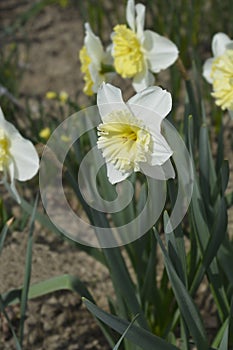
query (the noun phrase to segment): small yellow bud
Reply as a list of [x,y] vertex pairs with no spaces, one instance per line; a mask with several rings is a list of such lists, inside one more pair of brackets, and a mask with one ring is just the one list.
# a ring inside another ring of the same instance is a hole
[[61,91],[59,95],[59,99],[62,103],[66,103],[69,97],[68,93],[64,91]]
[[39,136],[44,139],[46,140],[50,137],[51,133],[51,131],[49,127],[45,127],[47,128],[44,128],[40,131]]
[[53,91],[49,91],[47,92],[45,97],[47,98],[45,99],[56,99],[57,97],[57,93]]

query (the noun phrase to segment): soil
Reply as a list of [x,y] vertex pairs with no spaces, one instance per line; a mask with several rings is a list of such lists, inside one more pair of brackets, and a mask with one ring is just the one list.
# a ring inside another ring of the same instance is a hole
[[[20,49],[20,65],[25,69],[20,85],[19,100],[23,101],[26,96],[34,113],[38,112],[38,99],[43,100],[47,91],[52,90],[59,92],[65,90],[73,99],[77,98],[78,103],[86,103],[82,91],[83,84],[78,57],[78,52],[83,44],[83,21],[77,8],[70,6],[63,8],[58,5],[48,6],[25,25],[22,33],[17,36],[17,43]],[[83,305],[80,296],[74,293],[66,291],[60,291],[28,302],[27,318],[25,324],[25,331],[24,350],[88,350],[106,350],[110,348],[94,319]],[[31,283],[39,281],[66,273],[78,276],[88,287],[101,308],[107,308],[106,289],[111,294],[112,288],[107,269],[86,254],[53,233],[46,231],[36,224],[34,235],[33,258]],[[0,294],[23,284],[25,256],[28,233],[27,227],[21,231],[10,231],[0,258]],[[28,8],[30,1],[22,1],[11,0],[3,2],[1,12],[4,23],[12,23],[17,16]],[[208,291],[204,286],[200,293],[201,297],[200,306],[210,315],[207,325],[211,333],[217,326],[217,321],[214,315],[214,307]],[[0,349],[5,350],[15,349],[13,339],[4,317],[2,317],[0,327]],[[15,305],[7,309],[8,314],[17,329],[19,319],[19,306]],[[15,217],[19,216],[19,209],[16,205],[13,209]],[[227,148],[231,151],[229,139]],[[232,229],[232,213],[230,217]],[[79,90],[81,95],[76,96]],[[29,44],[28,49],[25,40]],[[229,137],[233,131],[229,131]]]
[[[38,100],[45,102],[45,108],[49,109],[51,105],[50,101],[44,101],[46,92],[50,90],[58,92],[66,91],[74,101],[78,90],[81,92],[83,86],[78,57],[78,52],[83,44],[83,22],[77,7],[71,7],[63,8],[57,4],[46,7],[35,17],[27,23],[15,37],[19,50],[19,65],[23,70],[22,80],[20,81],[19,102],[27,100],[34,113],[38,114]],[[25,324],[24,350],[46,350],[80,350],[92,349],[97,350],[106,350],[110,348],[95,320],[83,304],[79,295],[68,291],[60,291],[28,302],[27,318]],[[37,282],[64,274],[77,275],[86,285],[98,302],[100,306],[106,308],[106,288],[110,293],[112,289],[107,270],[100,264],[83,252],[53,233],[47,232],[38,225],[35,226],[31,283]],[[22,231],[9,231],[3,251],[0,257],[0,294],[23,285],[25,259],[28,231],[28,226]],[[14,23],[15,19],[29,8],[32,2],[11,0],[1,3],[0,17],[5,25]],[[0,326],[0,349],[5,350],[15,349],[14,343],[11,332],[4,317],[1,315]],[[7,307],[8,315],[17,329],[19,321],[19,305]],[[17,218],[20,214],[20,210],[16,205],[12,211]],[[85,99],[80,98],[77,103],[85,103]]]

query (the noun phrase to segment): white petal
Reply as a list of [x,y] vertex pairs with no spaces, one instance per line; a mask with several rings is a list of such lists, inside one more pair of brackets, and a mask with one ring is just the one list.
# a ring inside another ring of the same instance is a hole
[[158,132],[155,134],[154,132],[153,137],[153,149],[151,154],[149,158],[148,156],[148,160],[149,164],[154,165],[161,165],[164,163],[172,156],[173,152],[168,144],[166,140],[162,135],[162,134]]
[[135,32],[135,4],[134,0],[128,0],[126,10],[126,19],[128,24],[131,29]]
[[153,75],[148,69],[144,69],[141,73],[137,74],[134,78],[132,84],[136,92],[143,90],[149,86],[153,85],[155,80],[154,76]]
[[140,39],[143,36],[145,20],[145,6],[142,4],[137,4],[135,8],[136,8],[136,21],[137,35]]
[[104,52],[102,44],[98,36],[95,35],[92,30],[89,24],[90,23],[85,23],[86,34],[85,36],[84,43],[87,49],[89,55],[93,63],[98,67],[100,67],[102,58],[104,54]]
[[146,109],[144,114],[138,119],[142,119],[145,123],[145,125],[152,123],[154,123],[154,119],[153,114],[151,121],[147,114],[148,110],[152,110],[158,117],[160,121],[166,117],[171,110],[172,106],[172,101],[171,94],[165,90],[156,86],[152,86],[138,93],[128,100],[127,104],[133,108],[134,114],[138,112],[136,106],[141,106]]
[[0,108],[0,127],[2,125],[2,121],[5,120],[1,107]]
[[25,181],[31,179],[37,172],[39,168],[39,158],[34,146],[30,141],[25,139],[19,134],[15,135],[11,138],[11,143],[10,152],[14,160],[14,164],[15,168],[14,173],[14,178],[21,181]]
[[99,73],[99,70],[97,70],[95,65],[91,64],[89,65],[89,69],[92,81],[93,81],[92,91],[95,93],[97,93],[98,89],[102,83],[104,80],[105,82],[105,76]]
[[230,43],[231,40],[227,34],[221,32],[214,35],[212,41],[212,50],[214,57],[222,55],[225,51],[226,49],[226,45]]
[[143,46],[146,51],[146,57],[148,61],[149,69],[155,73],[156,73],[163,69],[167,68],[175,62],[178,57],[178,50],[176,46],[173,42],[166,38],[156,33],[149,30],[144,31],[144,39]]
[[0,107],[0,126],[4,131],[8,137],[9,138],[11,139],[12,135],[19,134],[18,130],[14,127],[14,125],[7,121],[4,116],[2,111]]
[[168,160],[162,165],[152,166],[147,163],[140,163],[140,167],[143,173],[148,176],[155,179],[162,180],[166,180],[170,178],[175,178],[175,173],[174,169],[170,160]]
[[213,81],[211,77],[212,63],[213,65],[214,58],[210,58],[206,60],[203,66],[203,73],[202,73],[204,77],[207,81],[207,82],[212,83]]
[[97,93],[97,103],[100,115],[103,121],[104,121],[104,117],[108,115],[110,113],[116,110],[128,110],[128,109],[124,101],[123,102],[122,94],[120,89],[110,84],[107,84],[103,83],[100,87]]
[[115,184],[124,180],[131,174],[129,173],[122,173],[114,167],[111,163],[108,163],[106,164],[107,168],[107,174],[109,181],[111,184]]

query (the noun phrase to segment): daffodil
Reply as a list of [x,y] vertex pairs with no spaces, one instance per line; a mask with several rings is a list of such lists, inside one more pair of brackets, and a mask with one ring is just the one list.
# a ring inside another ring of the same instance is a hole
[[99,37],[94,34],[91,28],[89,23],[85,23],[85,32],[84,45],[80,51],[79,56],[81,64],[81,71],[84,75],[85,86],[84,87],[84,93],[90,96],[96,93],[98,89],[102,82],[107,80],[111,78],[112,73],[105,73],[103,70],[103,65],[110,65],[111,61],[111,54],[108,48],[105,53],[103,46]]
[[161,132],[161,122],[171,110],[172,102],[170,93],[158,87],[150,87],[136,94],[125,103],[122,98],[121,90],[109,84],[103,83],[97,94],[97,103],[102,122],[98,127],[98,137],[97,146],[101,150],[106,162],[107,169],[107,173],[110,183],[114,184],[124,180],[133,172],[141,171],[146,175],[156,178],[164,178],[174,177],[174,172],[169,159],[173,153],[170,147]]
[[32,143],[28,140],[22,137],[16,128],[10,123],[5,120],[5,119],[2,111],[0,107],[0,171],[2,174],[2,178],[1,182],[7,184],[7,180],[9,176],[10,182],[10,189],[13,194],[18,202],[20,202],[20,198],[16,189],[14,181],[16,179],[20,181],[25,181],[31,179],[37,172],[39,168],[39,158],[35,148]]
[[115,26],[112,35],[113,46],[112,53],[114,60],[114,65],[116,72],[124,78],[133,78],[133,86],[136,91],[140,91],[154,83],[154,77],[153,73],[157,73],[173,64],[176,60],[178,56],[178,50],[175,44],[168,39],[150,30],[144,30],[145,14],[145,6],[139,3],[135,6],[134,0],[128,0],[126,11],[126,17],[129,27],[123,24]]
[[203,67],[203,75],[208,82],[213,85],[213,90],[212,95],[216,100],[216,104],[224,110],[228,109],[232,114],[233,108],[233,42],[226,34],[222,33],[218,33],[214,35],[212,42],[212,47],[213,57],[206,60]]

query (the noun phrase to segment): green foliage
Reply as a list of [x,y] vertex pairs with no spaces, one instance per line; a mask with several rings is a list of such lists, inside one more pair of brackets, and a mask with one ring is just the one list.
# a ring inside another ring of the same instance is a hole
[[[223,31],[232,36],[232,1],[221,1],[215,0],[211,3],[200,1],[147,1],[148,13],[147,18],[148,26],[159,33],[168,35],[179,47],[181,60],[170,71],[170,80],[171,90],[174,97],[174,110],[169,119],[179,132],[190,153],[194,174],[193,194],[188,212],[182,223],[170,233],[165,230],[174,206],[179,184],[174,181],[167,181],[167,194],[166,209],[154,227],[141,238],[121,248],[107,248],[99,249],[71,242],[108,268],[115,294],[107,297],[109,306],[109,312],[102,310],[96,305],[95,296],[91,295],[84,283],[78,277],[63,275],[30,286],[30,281],[33,241],[33,227],[35,220],[54,233],[62,235],[46,215],[36,210],[37,202],[34,206],[24,200],[20,204],[26,214],[31,214],[26,257],[24,286],[7,292],[0,299],[0,309],[6,318],[15,340],[16,348],[21,350],[23,343],[24,325],[28,299],[35,298],[59,290],[68,289],[84,297],[83,301],[87,308],[97,319],[111,347],[129,350],[134,349],[191,349],[194,344],[200,350],[211,349],[225,350],[233,347],[233,301],[232,297],[233,285],[233,243],[228,234],[228,210],[233,204],[233,192],[225,194],[229,180],[229,163],[224,158],[224,132],[223,113],[216,110],[208,97],[210,90],[206,85],[201,83],[201,66],[205,56],[210,56],[210,41],[214,32]],[[96,133],[92,130],[83,137],[80,142],[75,143],[66,160],[63,182],[73,190],[73,195],[77,197],[91,224],[108,228],[111,235],[110,222],[117,226],[133,219],[142,210],[149,192],[143,177],[134,175],[130,179],[134,189],[139,185],[140,189],[129,205],[122,212],[112,215],[110,219],[105,213],[94,210],[85,202],[76,179],[77,170],[87,150],[96,144]],[[5,90],[1,97],[1,106],[14,114],[16,108],[20,108],[17,98],[20,73],[17,68],[18,56],[17,45],[12,43],[8,48],[0,52],[0,84]],[[96,33],[103,36],[106,26],[111,33],[112,26],[122,21],[122,12],[124,8],[113,2],[111,9],[106,10],[104,1],[92,1],[80,2],[72,1],[69,5],[78,7],[85,21],[89,20]],[[214,302],[219,326],[213,339],[209,339],[200,311],[196,302],[200,287],[203,283],[207,284]],[[4,29],[4,36],[13,36],[27,21],[40,13],[47,5],[62,4],[58,1],[38,1],[11,26]],[[56,118],[50,120],[49,127],[53,130],[66,113],[70,114],[81,109],[77,103],[69,98],[64,107],[56,97]],[[98,175],[98,188],[103,198],[112,200],[116,195],[115,188],[109,184],[103,167]],[[41,117],[36,127],[28,105],[26,117],[30,127],[31,137],[38,142],[38,132],[43,128],[46,115],[41,104]],[[18,334],[14,329],[7,314],[7,305],[20,302],[20,328]],[[0,253],[3,248],[9,224],[3,225],[7,220],[3,202],[1,202],[1,218]],[[213,145],[211,131],[218,140],[216,154],[213,156]],[[152,190],[155,199],[160,185],[154,181]],[[182,115],[177,118],[180,100],[184,107]],[[111,329],[122,335],[117,343]],[[208,114],[204,105],[208,103]],[[185,99],[181,95],[181,91],[185,94]]]

